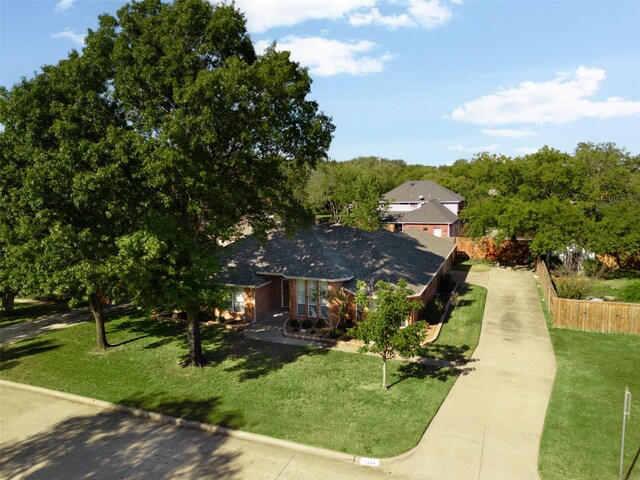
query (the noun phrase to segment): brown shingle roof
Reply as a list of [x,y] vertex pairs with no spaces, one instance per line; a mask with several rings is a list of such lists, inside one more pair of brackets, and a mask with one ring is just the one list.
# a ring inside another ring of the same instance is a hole
[[455,248],[454,239],[436,237],[418,230],[396,233],[381,230],[369,232],[353,228],[334,226],[314,226],[307,230],[299,230],[294,237],[289,239],[280,231],[272,232],[267,245],[261,245],[251,236],[227,246],[220,260],[225,269],[213,279],[218,283],[259,286],[265,282],[257,273],[282,275],[291,278],[308,278],[345,281],[344,288],[355,291],[357,280],[363,280],[370,287],[380,280],[395,282],[403,277],[415,293],[420,293]]
[[397,187],[384,195],[384,198],[392,202],[417,202],[421,200],[420,196],[424,196],[423,200],[437,199],[441,202],[459,202],[464,201],[464,197],[430,180],[424,180],[422,181],[408,181]]
[[397,223],[437,224],[451,224],[457,222],[459,217],[452,212],[437,200],[429,200],[419,208],[405,212],[393,212],[390,221]]

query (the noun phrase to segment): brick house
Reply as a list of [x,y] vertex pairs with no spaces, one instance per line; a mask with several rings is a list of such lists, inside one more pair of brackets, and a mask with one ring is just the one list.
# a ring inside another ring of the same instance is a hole
[[404,231],[410,228],[422,230],[436,236],[449,237],[457,236],[459,229],[460,221],[457,215],[463,206],[464,198],[452,191],[432,181],[408,181],[384,195],[384,199],[388,202],[388,215],[386,219],[387,229],[395,232]]
[[[292,239],[279,230],[269,235],[268,243],[262,244],[251,236],[227,246],[220,260],[224,269],[213,280],[230,287],[231,292],[226,306],[216,311],[216,315],[256,321],[276,309],[287,309],[292,319],[335,319],[339,314],[338,292],[348,299],[343,309],[351,320],[357,320],[361,313],[355,304],[356,282],[361,279],[367,284],[369,293],[378,280],[396,283],[402,277],[414,293],[409,299],[418,299],[426,304],[436,293],[439,280],[452,266],[456,247],[453,239],[437,237],[416,229],[396,234],[385,230],[367,232],[359,229],[337,226],[314,226],[307,230],[299,230]],[[421,312],[414,312],[410,321],[418,320]],[[376,298],[371,296],[372,309]]]

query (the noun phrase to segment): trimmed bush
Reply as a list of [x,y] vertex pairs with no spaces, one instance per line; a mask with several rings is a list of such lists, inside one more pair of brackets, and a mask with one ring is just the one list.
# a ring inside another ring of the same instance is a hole
[[312,328],[313,326],[313,322],[309,319],[304,319],[301,325],[302,330],[303,329],[308,330]]
[[293,329],[298,329],[300,326],[300,322],[296,319],[291,319],[289,322],[290,327]]
[[316,323],[315,328],[320,329],[324,328],[328,325],[327,324],[323,319],[318,319]]
[[619,295],[619,299],[624,302],[640,303],[640,281],[635,281],[622,288]]

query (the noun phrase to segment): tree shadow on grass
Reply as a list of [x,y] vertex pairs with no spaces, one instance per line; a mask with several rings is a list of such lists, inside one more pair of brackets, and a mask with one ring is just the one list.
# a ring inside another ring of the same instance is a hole
[[214,348],[208,348],[206,356],[212,363],[219,363],[230,359],[233,365],[226,368],[227,371],[239,373],[239,381],[244,381],[258,378],[280,369],[289,364],[294,363],[299,357],[326,355],[330,352],[328,348],[314,348],[272,343],[246,338],[241,332],[229,332],[222,338],[218,337],[219,341],[215,344],[211,343],[206,346],[210,347],[214,344]]
[[[304,356],[326,355],[330,350],[323,348],[312,348],[270,343],[246,338],[242,332],[213,326],[201,328],[201,339],[203,354],[209,365],[214,366],[226,361],[230,361],[231,365],[226,367],[227,371],[238,373],[240,381],[255,379],[276,371]],[[159,348],[171,344],[177,344],[184,352],[184,356],[175,360],[182,361],[187,358],[188,348],[186,337],[186,328],[185,324],[156,320],[128,320],[120,324],[117,328],[130,332],[145,334],[155,340],[143,347],[145,349]]]
[[437,359],[457,364],[465,364],[470,361],[467,357],[469,353],[470,347],[469,345],[465,344],[458,346],[434,343],[425,346],[421,349],[420,354],[421,357]]
[[[106,478],[161,479],[206,477],[220,479],[240,478],[239,471],[230,463],[241,454],[218,452],[228,437],[182,428],[111,412],[101,412],[94,415],[72,417],[58,423],[45,431],[16,442],[5,443],[0,461],[0,468],[3,478],[26,478],[33,479],[76,478],[95,479]],[[184,404],[204,411],[208,408],[210,401]]]
[[17,366],[22,358],[33,355],[37,355],[41,353],[59,348],[61,345],[49,339],[44,340],[26,340],[21,342],[0,347],[0,370],[7,370]]
[[403,365],[398,368],[396,372],[397,380],[389,385],[388,389],[408,379],[422,379],[429,378],[444,382],[453,377],[457,377],[461,375],[466,375],[474,369],[462,366],[444,365],[437,365],[429,363],[423,363],[411,362]]
[[222,411],[220,399],[216,397],[205,399],[187,399],[170,401],[158,402],[157,396],[151,396],[142,394],[122,399],[117,403],[135,408],[152,411],[174,417],[202,423],[207,423],[222,426],[229,428],[238,429],[242,428],[245,424],[243,414],[238,411]]
[[66,312],[70,310],[68,306],[67,302],[43,302],[39,303],[16,303],[14,311],[9,314],[0,310],[0,326],[3,327],[53,314]]

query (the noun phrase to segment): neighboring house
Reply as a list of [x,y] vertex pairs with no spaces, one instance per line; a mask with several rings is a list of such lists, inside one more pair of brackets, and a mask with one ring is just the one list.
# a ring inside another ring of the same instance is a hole
[[418,208],[410,211],[389,213],[386,219],[388,231],[396,232],[405,231],[410,228],[421,230],[438,237],[453,237],[457,236],[459,226],[460,222],[458,216],[451,211],[436,200],[429,200]]
[[[453,239],[438,238],[416,229],[397,234],[384,230],[368,232],[359,229],[339,226],[314,226],[307,230],[301,230],[292,238],[287,238],[281,230],[270,234],[267,244],[261,244],[253,237],[248,237],[227,247],[221,259],[224,269],[214,280],[232,288],[226,309],[215,314],[256,321],[275,309],[288,309],[291,317],[298,319],[337,318],[339,307],[338,292],[342,292],[348,300],[343,310],[352,321],[358,320],[361,313],[355,304],[356,284],[358,280],[364,281],[370,295],[377,281],[381,280],[394,283],[403,277],[415,295],[409,298],[422,300],[426,304],[436,293],[439,280],[453,265],[455,246]],[[414,312],[410,321],[418,320],[420,312]],[[375,298],[371,297],[371,306],[375,306]]]
[[408,181],[384,195],[384,199],[388,202],[387,230],[396,232],[414,228],[428,232],[436,236],[452,237],[457,236],[460,224],[458,214],[463,205],[464,198],[452,191],[432,181]]

